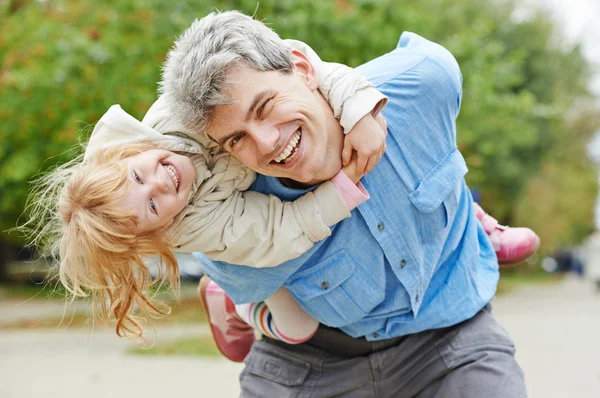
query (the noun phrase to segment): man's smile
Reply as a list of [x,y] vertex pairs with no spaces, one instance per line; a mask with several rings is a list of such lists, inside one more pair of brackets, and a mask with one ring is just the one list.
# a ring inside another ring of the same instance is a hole
[[278,156],[273,159],[272,163],[282,164],[286,164],[294,158],[298,152],[300,145],[302,134],[302,129],[300,126],[293,135],[288,143]]

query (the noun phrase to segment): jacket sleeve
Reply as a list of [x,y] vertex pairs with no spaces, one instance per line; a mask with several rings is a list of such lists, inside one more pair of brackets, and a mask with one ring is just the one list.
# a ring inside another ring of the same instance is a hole
[[290,47],[303,53],[315,69],[319,80],[319,89],[321,93],[328,102],[334,112],[334,116],[338,119],[346,135],[365,115],[372,113],[375,117],[387,103],[387,97],[379,91],[362,75],[346,65],[328,62],[323,62],[313,49],[304,42],[294,40],[285,40]]
[[259,268],[272,267],[299,256],[312,247],[314,243],[330,235],[330,226],[351,215],[337,191],[329,181],[322,184],[313,192],[308,193],[293,202],[285,202],[272,195],[267,195],[252,191],[245,191],[254,178],[252,173],[227,153],[217,154],[211,177],[205,181],[195,200],[179,215],[171,229],[176,251],[189,252],[202,252],[214,260]]
[[[285,202],[274,196],[247,190],[255,179],[255,173],[244,166],[227,152],[223,151],[214,152],[216,148],[210,148],[213,153],[211,160],[200,164],[192,157],[199,172],[207,176],[199,185],[191,202],[177,217],[168,232],[177,252],[202,252],[212,259],[252,267],[272,267],[299,256],[308,250],[316,242],[330,235],[330,226],[351,215],[331,181],[323,183],[313,192],[308,193],[293,202]],[[181,125],[169,120],[168,103],[160,98],[144,118],[144,122],[162,133],[186,133]],[[170,131],[175,128],[179,131]]]

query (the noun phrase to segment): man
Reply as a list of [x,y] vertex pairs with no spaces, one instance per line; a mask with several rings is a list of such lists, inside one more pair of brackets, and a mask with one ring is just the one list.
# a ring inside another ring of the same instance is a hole
[[[387,151],[377,166],[361,181],[372,197],[333,229],[331,237],[319,243],[302,256],[277,267],[258,269],[223,263],[209,263],[205,271],[237,302],[262,301],[283,285],[290,290],[302,307],[323,324],[312,339],[303,344],[289,345],[266,338],[255,343],[240,377],[243,397],[309,396],[314,397],[526,397],[523,373],[515,360],[513,342],[493,317],[488,303],[494,296],[499,275],[496,255],[472,209],[472,198],[463,178],[468,168],[456,146],[456,119],[460,107],[462,78],[456,61],[447,50],[414,34],[404,32],[395,50],[358,68],[390,100],[382,113],[388,123]],[[299,52],[291,53],[278,36],[261,23],[236,12],[214,13],[193,24],[171,50],[164,70],[163,97],[175,120],[191,132],[204,133],[260,175],[252,189],[290,201],[340,171],[343,133],[328,104],[320,94],[314,68]],[[288,163],[276,161],[296,134],[301,134],[294,157]]]

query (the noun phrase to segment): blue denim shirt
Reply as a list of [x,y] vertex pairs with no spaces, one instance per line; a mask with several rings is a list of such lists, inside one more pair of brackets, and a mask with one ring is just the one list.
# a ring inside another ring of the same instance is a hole
[[[339,328],[353,337],[365,336],[369,340],[379,340],[452,325],[473,317],[495,294],[499,274],[496,256],[482,227],[474,215],[471,194],[465,183],[466,165],[456,146],[456,125],[461,99],[462,77],[456,60],[446,49],[415,34],[406,32],[401,37],[396,49],[358,68],[390,100],[382,113],[388,123],[387,151],[377,166],[361,180],[372,197],[352,212],[352,216],[333,227],[331,236],[300,257],[276,267],[259,269],[204,260],[205,271],[239,303],[264,300],[282,285],[288,288],[303,308],[323,324]],[[251,189],[292,201],[304,194],[304,190],[286,188],[277,178],[259,176]]]

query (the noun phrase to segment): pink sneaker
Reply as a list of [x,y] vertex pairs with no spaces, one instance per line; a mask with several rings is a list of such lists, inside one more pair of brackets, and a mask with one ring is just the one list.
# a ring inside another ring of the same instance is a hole
[[225,357],[235,362],[242,362],[248,354],[255,339],[254,330],[241,319],[236,313],[234,304],[229,296],[213,281],[205,274],[200,281],[198,289],[199,297],[205,312],[209,319],[209,323],[213,338],[218,349]]
[[500,266],[505,267],[515,266],[525,261],[535,254],[540,245],[540,239],[535,232],[528,228],[515,228],[499,225],[498,221],[485,212],[477,203],[474,203],[476,216],[482,224],[489,237],[496,252]]

